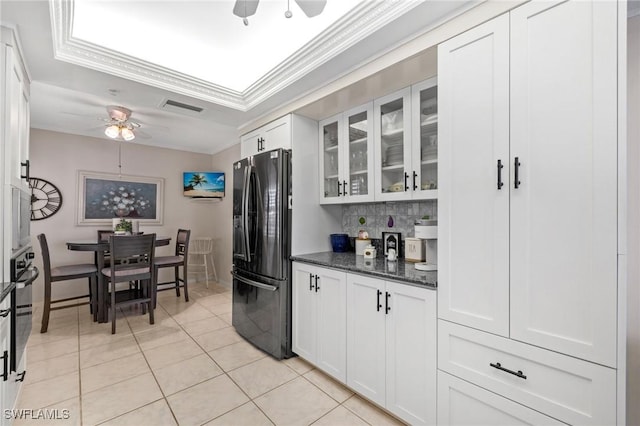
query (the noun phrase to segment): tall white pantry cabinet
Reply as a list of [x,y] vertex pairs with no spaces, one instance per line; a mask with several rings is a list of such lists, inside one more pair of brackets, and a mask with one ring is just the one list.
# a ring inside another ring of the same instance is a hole
[[[530,2],[441,44],[438,51],[439,109],[439,216],[438,351],[439,382],[438,421],[443,424],[461,424],[465,418],[452,415],[461,396],[490,391],[505,398],[486,397],[478,406],[478,418],[490,419],[509,410],[513,401],[522,405],[516,410],[532,410],[569,424],[614,424],[624,421],[616,417],[617,380],[618,352],[625,344],[618,341],[618,6],[614,1],[535,2]],[[468,381],[479,389],[461,389],[452,375]]]

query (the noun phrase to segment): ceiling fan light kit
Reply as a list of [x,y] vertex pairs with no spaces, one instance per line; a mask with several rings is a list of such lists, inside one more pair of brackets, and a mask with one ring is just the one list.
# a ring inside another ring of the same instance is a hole
[[[245,26],[249,25],[248,17],[255,14],[258,6],[259,0],[236,0],[233,10],[233,14],[241,18]],[[327,0],[295,0],[296,3],[309,19],[322,13],[327,2]],[[291,18],[293,14],[289,6],[289,0],[287,0],[287,9],[283,15],[287,18]]]
[[139,123],[134,122],[129,120],[132,111],[124,107],[118,106],[107,106],[107,110],[110,118],[104,132],[107,137],[114,139],[120,138],[126,141],[134,140],[136,136],[133,130],[134,127],[140,127]]

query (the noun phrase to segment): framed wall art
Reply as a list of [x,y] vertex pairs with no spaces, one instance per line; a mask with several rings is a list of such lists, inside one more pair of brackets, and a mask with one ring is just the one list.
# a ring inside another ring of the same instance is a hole
[[164,179],[160,178],[125,175],[85,171],[78,171],[77,182],[77,193],[78,205],[76,223],[80,225],[111,225],[114,218],[121,218],[134,219],[145,225],[163,225],[163,207]]

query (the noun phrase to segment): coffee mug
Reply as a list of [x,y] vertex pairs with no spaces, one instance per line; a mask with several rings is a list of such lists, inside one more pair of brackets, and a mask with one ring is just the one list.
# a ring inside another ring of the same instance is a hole
[[387,251],[387,260],[391,261],[395,261],[397,257],[396,254],[396,250],[392,248],[389,248]]

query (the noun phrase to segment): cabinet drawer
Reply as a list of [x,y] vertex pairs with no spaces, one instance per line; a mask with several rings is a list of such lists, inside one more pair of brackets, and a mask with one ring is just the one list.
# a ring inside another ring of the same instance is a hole
[[593,425],[616,424],[616,370],[595,364],[445,321],[438,320],[438,367],[442,370],[478,385],[531,408],[570,424]]
[[438,371],[438,395],[437,424],[442,426],[473,425],[563,425],[563,423],[477,386],[441,371]]

